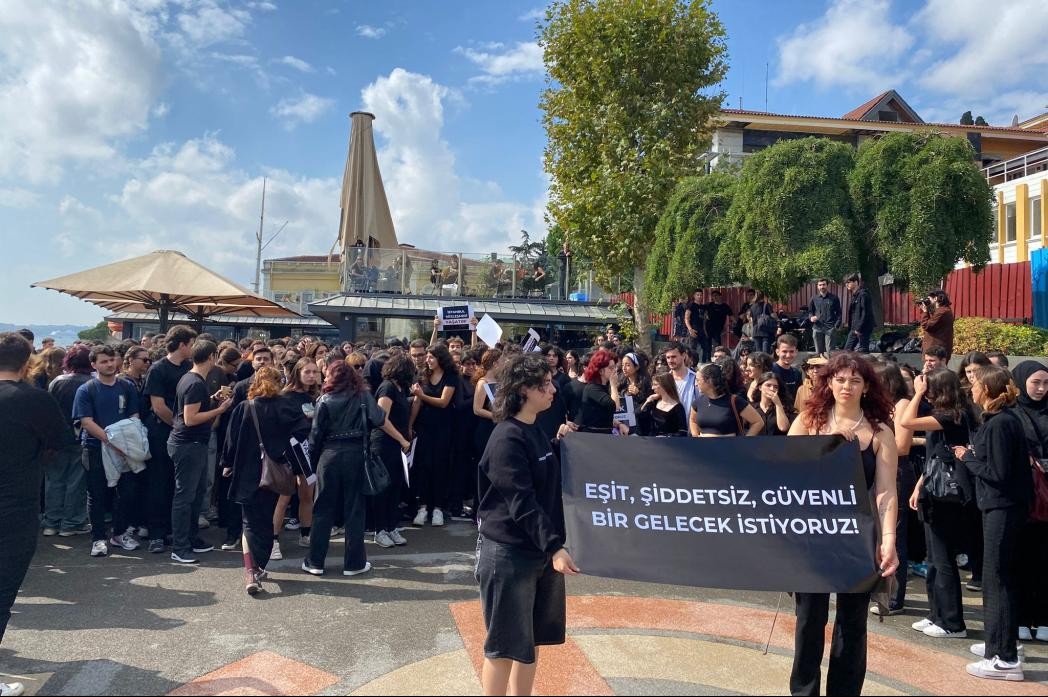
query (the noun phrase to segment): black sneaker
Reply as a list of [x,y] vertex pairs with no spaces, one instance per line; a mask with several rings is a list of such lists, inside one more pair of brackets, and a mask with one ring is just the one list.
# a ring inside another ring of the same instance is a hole
[[176,562],[184,564],[196,564],[197,560],[188,555],[183,556],[173,552],[171,554],[171,559]]
[[163,553],[165,546],[163,539],[154,539],[149,541],[148,546],[148,552],[154,554]]
[[198,539],[193,541],[192,548],[193,552],[199,554],[205,553],[213,551],[214,547],[201,539]]
[[221,546],[221,550],[226,551],[231,551],[235,550],[239,547],[241,543],[241,539],[238,537],[231,537],[226,539]]
[[324,575],[325,571],[323,568],[313,566],[308,560],[304,560],[301,565],[301,569],[307,573],[314,576],[320,576]]

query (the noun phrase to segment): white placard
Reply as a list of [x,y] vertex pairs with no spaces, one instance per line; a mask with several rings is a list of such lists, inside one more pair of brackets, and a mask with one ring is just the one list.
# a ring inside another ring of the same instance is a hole
[[541,350],[538,345],[540,340],[540,336],[536,330],[532,328],[528,330],[528,337],[523,346],[522,349],[524,353],[536,352],[540,352]]
[[501,339],[503,335],[503,330],[493,318],[490,314],[485,314],[478,323],[477,328],[477,337],[490,347],[494,347]]
[[408,453],[402,453],[402,458],[405,480],[405,486],[410,487],[410,469],[412,468],[417,442],[417,437],[411,441],[411,445]]
[[633,397],[629,395],[624,397],[626,407],[624,410],[616,413],[613,417],[615,421],[626,424],[632,428],[637,428],[637,420],[635,412],[635,406]]

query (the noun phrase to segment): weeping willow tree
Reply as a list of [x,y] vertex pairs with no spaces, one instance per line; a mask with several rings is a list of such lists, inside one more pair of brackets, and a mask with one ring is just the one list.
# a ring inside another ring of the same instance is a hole
[[725,235],[724,220],[731,203],[737,181],[736,177],[725,173],[714,173],[706,176],[688,177],[678,184],[656,227],[655,241],[648,259],[647,271],[645,275],[649,300],[656,311],[671,311],[674,299],[690,294],[694,290],[727,281],[726,273],[716,265],[717,251]]
[[742,168],[732,202],[723,225],[724,234],[715,264],[726,271],[734,281],[747,283],[778,299],[784,298],[818,276],[840,277],[857,268],[857,250],[853,232],[848,177],[854,163],[854,149],[848,145],[823,138],[808,138],[779,142],[748,157]]
[[889,134],[863,144],[849,178],[854,212],[859,256],[868,275],[889,271],[898,283],[911,286],[919,294],[939,287],[942,279],[962,260],[980,270],[989,260],[989,246],[993,241],[994,230],[992,189],[974,161],[975,151],[966,139],[921,132]]

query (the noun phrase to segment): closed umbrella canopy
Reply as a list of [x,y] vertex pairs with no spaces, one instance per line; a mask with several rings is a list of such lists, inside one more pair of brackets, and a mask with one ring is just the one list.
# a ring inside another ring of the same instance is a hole
[[174,311],[183,312],[199,321],[208,316],[230,314],[263,317],[297,317],[296,313],[257,295],[206,268],[177,251],[161,250],[146,255],[102,266],[50,280],[33,283],[33,287],[47,288],[68,294],[116,312],[158,312],[162,331],[166,331],[169,314]]

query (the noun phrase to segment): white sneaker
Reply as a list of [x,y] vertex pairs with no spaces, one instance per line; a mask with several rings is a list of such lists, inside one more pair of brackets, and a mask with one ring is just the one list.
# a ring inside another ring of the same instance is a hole
[[1036,628],[1034,638],[1038,641],[1044,642],[1048,642],[1048,626],[1041,626]]
[[95,557],[104,557],[108,555],[108,548],[106,542],[103,540],[99,540],[92,543],[90,556]]
[[[984,659],[985,656],[985,642],[980,642],[970,646],[970,652],[974,655]],[[1017,644],[1017,654],[1020,661],[1021,662],[1025,661],[1025,648],[1023,644]]]
[[59,533],[59,529],[46,527],[42,531],[42,536],[48,537],[57,536]]
[[435,508],[432,513],[431,524],[432,526],[437,527],[444,526],[445,522],[443,512],[439,509]]
[[926,629],[935,625],[930,619],[924,619],[919,621],[912,624],[912,628],[916,631],[922,632]]
[[384,531],[379,531],[375,536],[374,540],[377,545],[383,548],[390,548],[396,545],[388,532]]
[[125,532],[125,533],[119,536],[110,537],[109,544],[115,547],[119,547],[127,551],[133,551],[139,548],[140,544],[129,534]]
[[278,541],[274,541],[272,551],[270,555],[270,560],[282,560],[283,558],[279,543]]
[[24,685],[21,683],[14,682],[16,683],[0,683],[0,697],[18,697],[24,693]]
[[1018,639],[1021,641],[1033,641],[1033,636],[1029,627],[1023,626],[1018,627]]
[[201,530],[207,529],[210,527],[210,523],[204,515],[200,515],[198,518],[198,529]]
[[927,636],[934,638],[967,638],[967,630],[961,630],[952,632],[933,624],[922,631]]
[[995,655],[992,659],[984,659],[966,666],[967,673],[975,677],[987,679],[1011,681],[1024,681],[1024,675],[1021,662],[1009,663],[1005,662]]
[[425,507],[421,507],[418,511],[413,521],[413,524],[420,527],[425,525],[427,518],[427,511]]
[[[390,537],[396,546],[401,546],[406,545],[407,541],[402,535],[400,531],[395,529],[389,533]],[[1044,629],[1048,632],[1048,626]]]
[[343,571],[343,576],[350,577],[360,575],[369,572],[372,568],[371,562],[366,562],[364,567],[361,569],[353,571],[347,570]]

